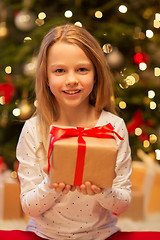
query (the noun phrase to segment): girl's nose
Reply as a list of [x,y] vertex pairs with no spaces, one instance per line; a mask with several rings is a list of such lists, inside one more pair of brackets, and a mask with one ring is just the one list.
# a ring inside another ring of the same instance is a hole
[[77,85],[78,84],[78,80],[75,75],[76,74],[69,74],[67,77],[66,82],[65,80],[66,85]]

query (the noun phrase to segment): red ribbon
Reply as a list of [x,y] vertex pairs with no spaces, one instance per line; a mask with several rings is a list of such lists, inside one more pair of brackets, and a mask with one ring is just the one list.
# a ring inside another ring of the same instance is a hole
[[115,132],[113,127],[110,123],[104,126],[103,126],[86,129],[80,127],[74,128],[61,128],[53,126],[52,127],[50,131],[50,140],[48,152],[48,172],[50,169],[50,158],[53,150],[54,144],[57,141],[65,138],[74,137],[78,137],[78,145],[77,158],[75,172],[74,184],[72,185],[78,186],[82,184],[83,173],[85,157],[86,147],[86,143],[84,139],[83,140],[83,136],[101,138],[111,138],[115,139],[116,138],[112,135],[109,134],[114,133],[121,140],[123,140],[119,134]]

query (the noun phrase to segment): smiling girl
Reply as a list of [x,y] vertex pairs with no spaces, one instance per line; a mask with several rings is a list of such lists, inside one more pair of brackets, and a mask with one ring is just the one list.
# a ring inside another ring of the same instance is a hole
[[[119,214],[127,209],[131,198],[130,192],[131,157],[127,131],[123,120],[116,115],[113,94],[111,78],[105,57],[100,46],[93,36],[88,33],[85,29],[68,23],[67,25],[59,26],[51,30],[44,38],[41,45],[38,59],[36,83],[36,96],[38,103],[36,116],[26,121],[20,137],[17,149],[17,157],[20,163],[18,172],[21,185],[21,201],[24,212],[31,217],[27,227],[27,231],[32,231],[42,238],[51,239],[77,239],[88,240],[92,239],[103,240],[120,230],[116,227],[117,217],[114,213]],[[62,126],[85,127],[89,128],[104,125],[109,122],[114,126],[116,131],[124,138],[124,142],[116,138],[118,149],[118,154],[116,168],[116,177],[114,180],[112,189],[102,189],[88,181],[80,186],[72,186],[64,184],[63,182],[50,184],[49,177],[44,169],[47,163],[48,140],[49,136],[49,128],[51,124]]]
[[[113,94],[111,77],[104,54],[100,46],[93,36],[83,28],[70,24],[66,24],[52,29],[44,38],[41,45],[38,58],[36,81],[36,96],[38,103],[36,114],[37,115],[26,121],[20,136],[17,148],[17,158],[20,162],[18,171],[21,187],[21,202],[23,210],[30,218],[26,231],[18,231],[17,235],[12,232],[12,239],[15,234],[17,239],[52,239],[56,240],[60,239],[67,240],[72,239],[83,240],[126,239],[138,239],[136,233],[122,233],[116,225],[118,219],[117,215],[123,212],[128,208],[131,198],[130,184],[131,166],[131,154],[128,139],[128,135],[124,121],[116,115]],[[118,151],[115,172],[112,188],[106,189],[102,189],[88,181],[80,186],[73,186],[67,185],[63,182],[50,184],[50,180],[46,170],[48,145],[49,139],[49,128],[51,124],[62,126],[85,127],[89,128],[105,125],[110,122],[124,140],[120,141],[115,135]],[[149,239],[150,234],[148,234],[145,239]]]

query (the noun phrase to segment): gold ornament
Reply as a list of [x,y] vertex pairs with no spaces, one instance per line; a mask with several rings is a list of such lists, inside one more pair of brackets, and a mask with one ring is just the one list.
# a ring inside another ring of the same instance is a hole
[[0,38],[3,38],[7,36],[8,34],[8,30],[6,26],[6,22],[1,22],[0,25]]

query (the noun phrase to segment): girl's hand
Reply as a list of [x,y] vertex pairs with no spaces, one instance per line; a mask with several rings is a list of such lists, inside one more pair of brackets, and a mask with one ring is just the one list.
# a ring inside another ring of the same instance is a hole
[[102,192],[103,189],[102,189],[95,185],[93,185],[88,181],[86,182],[80,186],[78,186],[76,187],[78,192],[83,193],[85,195],[94,195]]
[[[51,189],[55,188],[55,191],[58,193],[63,192],[61,193],[66,194],[70,191],[74,191],[77,189],[75,188],[77,187],[66,184],[62,183],[54,183],[48,187],[52,188]],[[48,166],[46,166],[48,165],[44,166],[43,170],[47,175],[48,173]]]
[[50,188],[54,188],[57,193],[61,193],[62,192],[64,194],[66,194],[70,191],[74,191],[77,189],[75,188],[77,187],[73,186],[67,184],[61,183],[53,183],[50,187]]

